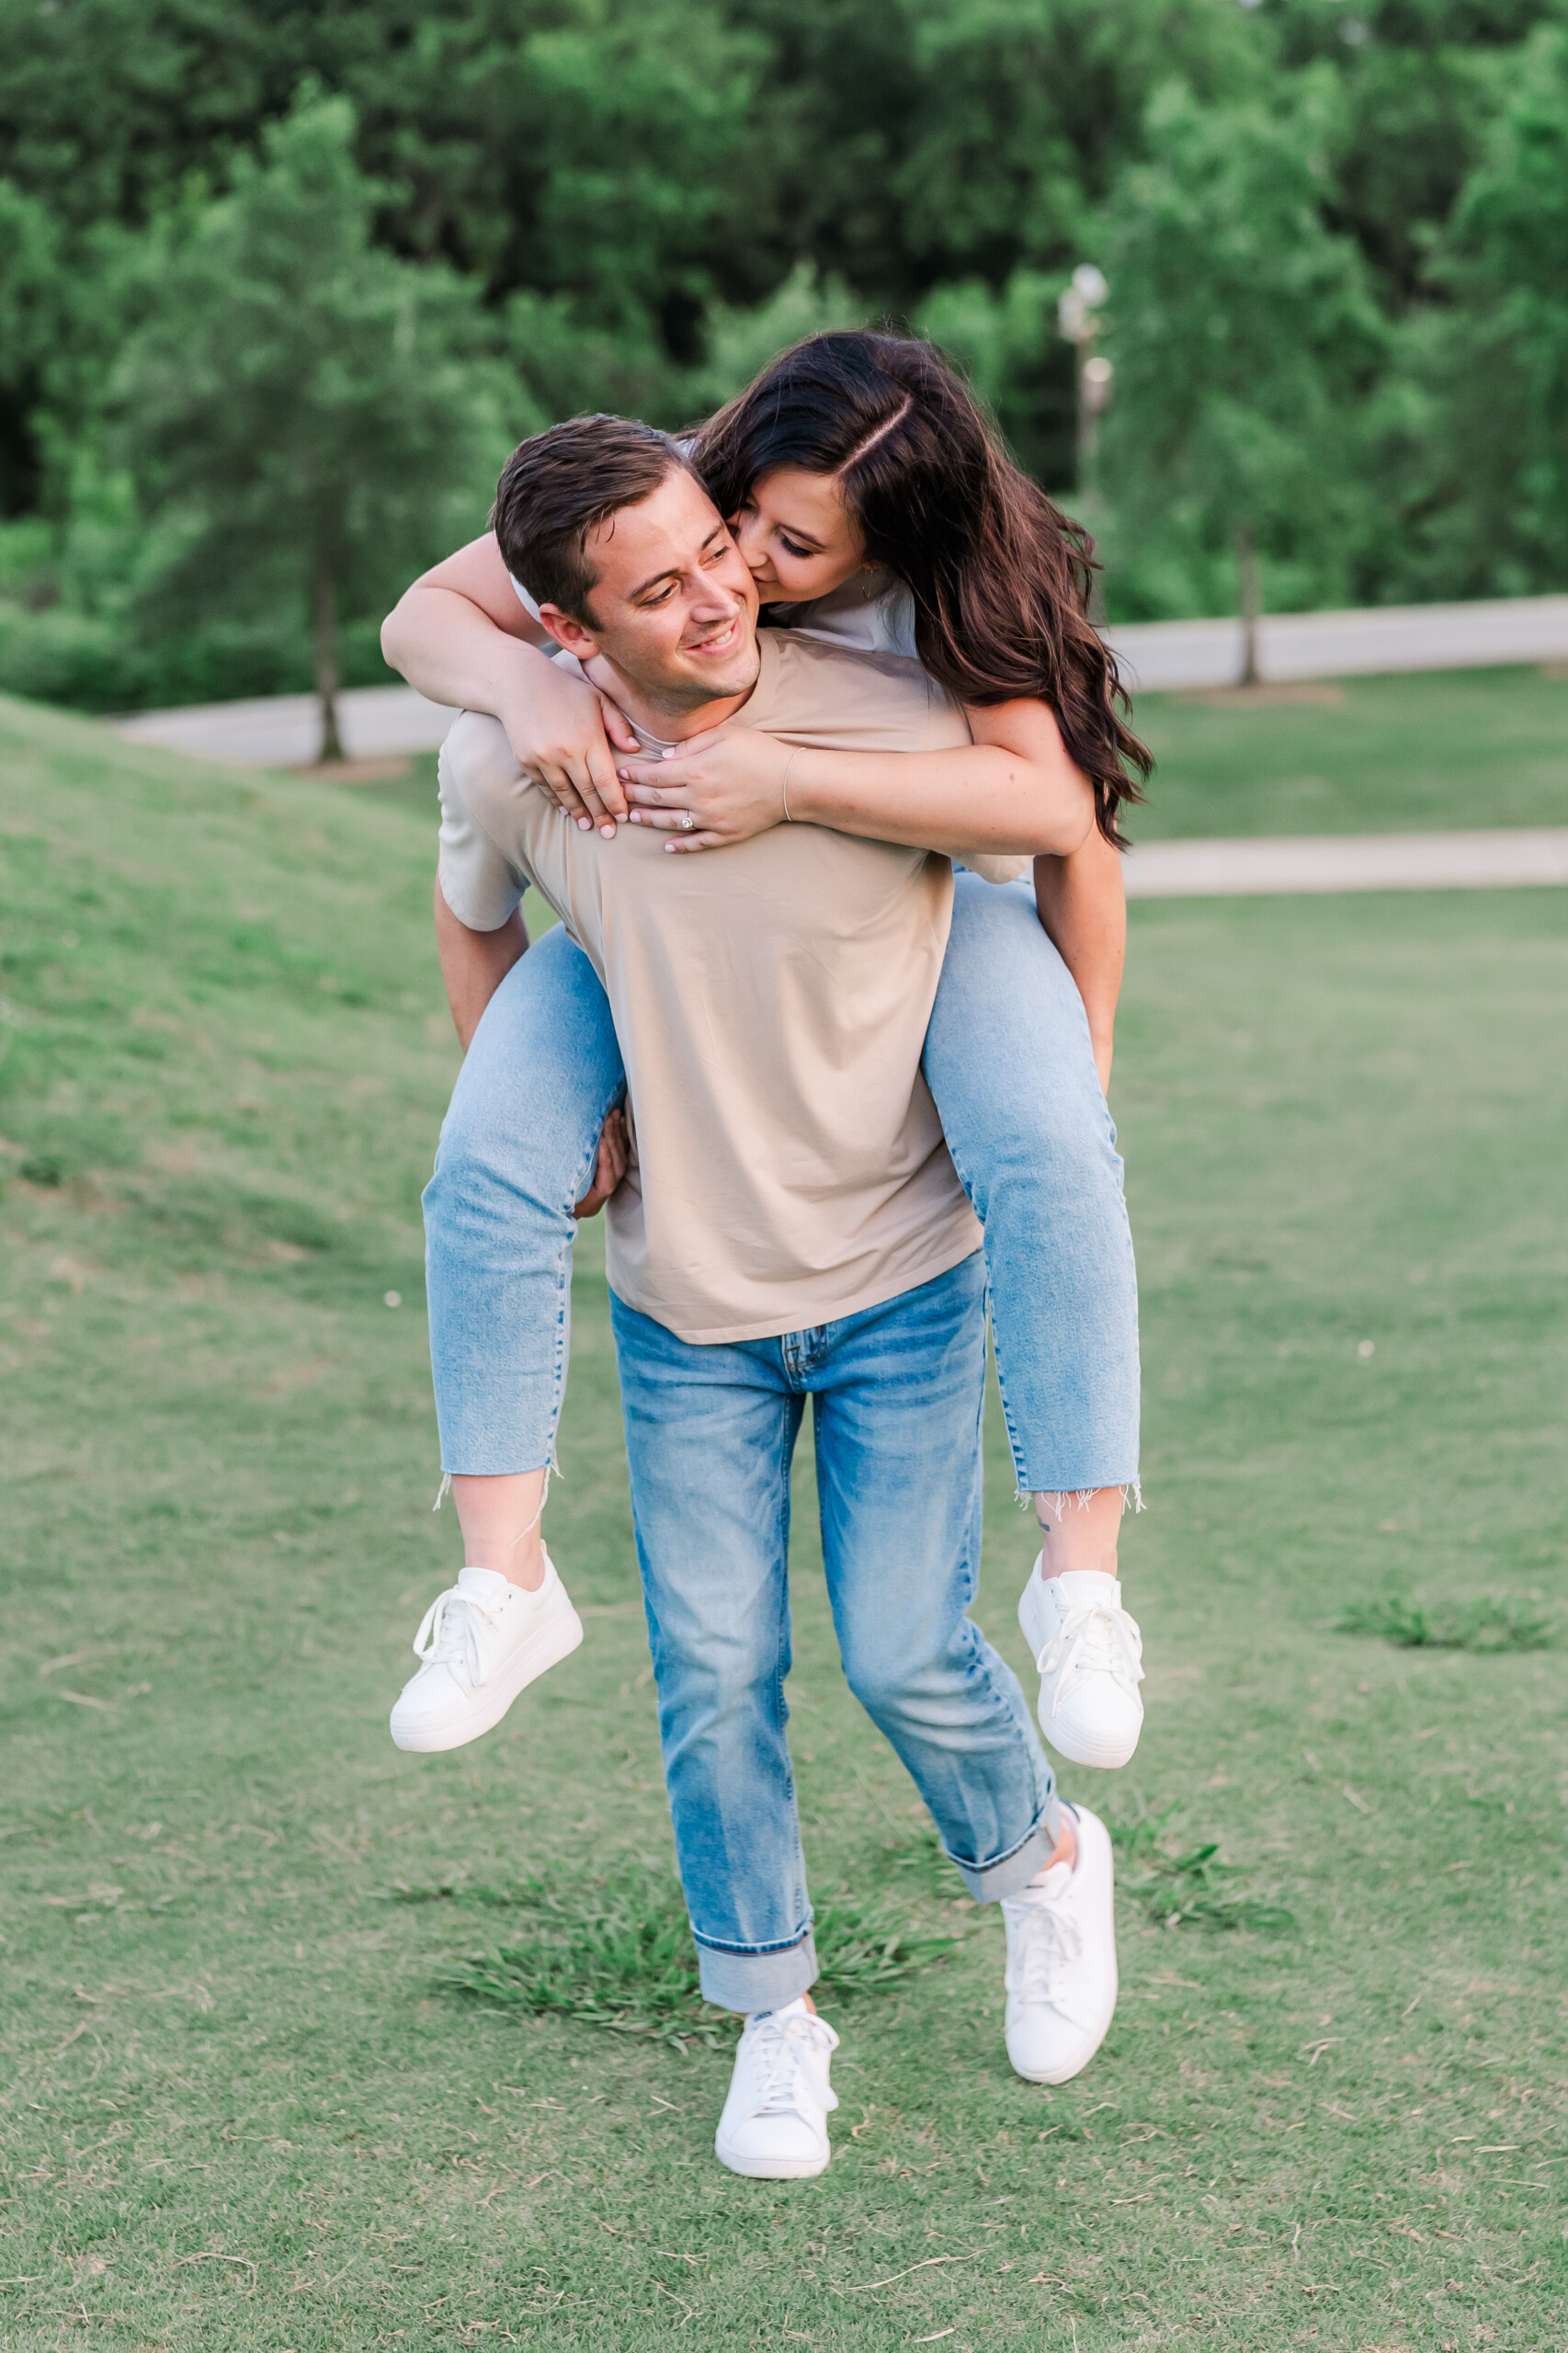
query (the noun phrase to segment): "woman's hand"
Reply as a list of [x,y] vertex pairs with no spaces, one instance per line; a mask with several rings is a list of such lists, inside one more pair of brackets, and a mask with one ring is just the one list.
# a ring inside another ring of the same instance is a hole
[[607,693],[551,662],[529,663],[526,700],[509,699],[508,708],[497,711],[521,768],[538,779],[549,795],[584,831],[597,825],[601,834],[613,838],[617,819],[627,815],[627,801],[617,774],[617,758],[639,749],[637,738],[620,710]]
[[730,845],[759,834],[787,820],[785,785],[795,747],[754,729],[728,727],[701,733],[657,758],[646,756],[619,765],[631,808],[631,822],[673,832],[667,851],[695,851]]

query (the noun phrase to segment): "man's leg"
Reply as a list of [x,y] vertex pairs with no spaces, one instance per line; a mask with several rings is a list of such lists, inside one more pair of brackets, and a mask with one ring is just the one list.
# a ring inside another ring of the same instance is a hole
[[818,1477],[829,1588],[849,1685],[903,1759],[931,1811],[946,1847],[978,1901],[1002,1901],[1008,1941],[1006,2044],[1014,2068],[1033,2081],[1066,2081],[1089,2063],[1109,2026],[1117,1991],[1109,1842],[1102,1824],[1085,1809],[1062,1809],[1018,1682],[966,1614],[975,1594],[980,1548],[980,1418],[983,1390],[983,1274],[977,1256],[934,1281],[818,1335],[797,1336],[812,1350]]
[[426,1752],[459,1746],[494,1727],[523,1688],[582,1641],[581,1624],[544,1552],[539,1526],[566,1375],[574,1203],[585,1193],[606,1114],[625,1085],[608,999],[589,961],[562,930],[553,930],[523,956],[496,988],[473,1035],[442,1131],[435,1174],[424,1195],[430,1342],[444,1470],[453,1482],[466,1559],[458,1584],[431,1605],[415,1646],[424,1664],[399,1699],[391,1727],[397,1745]]
[[611,1296],[638,1548],[659,1701],[660,1733],[677,1856],[708,2000],[742,2013],[775,2008],[803,1994],[817,1974],[782,1695],[791,1659],[787,1573],[790,1461],[804,1404],[783,1371],[778,1340],[699,1347],[687,1343]]
[[978,1254],[947,1274],[881,1306],[827,1327],[810,1379],[814,1399],[817,1471],[828,1588],[849,1686],[905,1764],[933,1815],[945,1847],[978,1900],[994,1900],[1025,1885],[1055,1848],[1062,1816],[1051,1773],[1018,1680],[967,1614],[977,1592],[982,1529],[981,1421],[984,1379],[984,1267]]

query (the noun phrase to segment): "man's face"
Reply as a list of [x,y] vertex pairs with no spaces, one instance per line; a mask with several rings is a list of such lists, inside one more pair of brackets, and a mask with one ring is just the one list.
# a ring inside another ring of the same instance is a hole
[[549,605],[541,608],[546,624],[563,645],[585,662],[601,653],[637,695],[668,710],[687,710],[751,692],[758,671],[756,624],[758,598],[751,573],[708,495],[685,468],[675,468],[647,499],[617,513],[589,537],[585,552],[597,578],[581,621]]

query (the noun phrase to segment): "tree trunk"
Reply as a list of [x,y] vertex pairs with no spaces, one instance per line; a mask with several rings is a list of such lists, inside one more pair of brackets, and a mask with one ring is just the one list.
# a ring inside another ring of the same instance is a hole
[[1243,670],[1240,683],[1246,688],[1261,683],[1258,658],[1258,628],[1261,609],[1253,527],[1244,524],[1236,531],[1236,549],[1240,585],[1241,616],[1243,627]]
[[313,586],[314,650],[316,683],[321,716],[321,741],[318,763],[340,762],[344,756],[338,726],[336,702],[340,681],[335,586],[330,556],[324,550],[318,554]]

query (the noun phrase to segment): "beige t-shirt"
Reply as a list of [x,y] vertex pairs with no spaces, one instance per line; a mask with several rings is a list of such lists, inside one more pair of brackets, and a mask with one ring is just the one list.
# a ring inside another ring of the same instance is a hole
[[[609,998],[627,1073],[633,1166],[608,1209],[608,1278],[619,1297],[689,1341],[716,1344],[821,1325],[881,1302],[949,1270],[981,1245],[919,1064],[951,918],[951,867],[947,858],[798,823],[700,856],[668,856],[661,831],[622,824],[613,841],[580,830],[522,773],[498,722],[471,712],[457,722],[441,754],[440,886],[449,907],[472,929],[497,928],[532,881],[595,964]],[[760,677],[734,722],[806,746],[928,751],[969,742],[962,711],[915,665],[772,630],[759,632]]]

